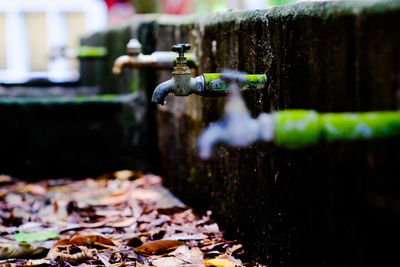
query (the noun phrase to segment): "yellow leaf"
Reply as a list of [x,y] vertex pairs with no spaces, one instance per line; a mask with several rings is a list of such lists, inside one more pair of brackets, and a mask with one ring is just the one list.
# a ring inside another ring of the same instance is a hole
[[226,259],[213,259],[205,261],[205,265],[208,267],[239,267],[240,265],[234,263]]
[[48,259],[31,259],[25,263],[25,266],[40,266],[47,265],[47,266],[51,264],[51,261]]

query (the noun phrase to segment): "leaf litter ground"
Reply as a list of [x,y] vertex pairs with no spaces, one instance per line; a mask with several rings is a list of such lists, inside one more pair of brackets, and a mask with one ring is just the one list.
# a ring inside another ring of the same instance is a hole
[[1,220],[0,231],[0,266],[184,266],[245,266],[239,259],[245,254],[241,245],[236,242],[225,240],[218,226],[211,218],[211,210],[203,216],[196,216],[191,208],[186,206],[176,198],[163,186],[161,177],[154,175],[125,170],[103,175],[95,179],[73,180],[66,179],[48,180],[31,183],[18,180],[6,175],[0,175],[0,216]]

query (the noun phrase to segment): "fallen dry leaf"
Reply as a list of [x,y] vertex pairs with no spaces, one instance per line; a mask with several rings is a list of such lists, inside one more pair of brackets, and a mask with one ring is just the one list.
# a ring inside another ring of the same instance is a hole
[[138,254],[145,255],[158,255],[167,253],[173,250],[174,250],[180,246],[184,245],[184,243],[180,241],[172,240],[155,240],[157,241],[153,241],[147,242],[140,246],[135,249],[135,250]]
[[242,262],[238,259],[237,259],[230,255],[226,254],[223,254],[217,257],[217,259],[220,259],[227,260],[237,265],[237,266],[241,266]]
[[236,251],[241,248],[242,248],[242,245],[240,244],[236,244],[238,245],[233,245],[232,248],[229,248],[226,250],[226,254],[231,255]]
[[1,218],[2,220],[2,224],[7,227],[14,226],[21,226],[19,225],[23,224],[23,218],[15,216],[13,211],[12,209],[8,216],[5,216]]
[[121,204],[129,200],[130,196],[129,192],[120,192],[122,193],[117,193],[109,195],[104,198],[96,203],[96,205],[103,206],[116,205]]
[[130,218],[122,218],[124,219],[120,221],[115,223],[112,223],[111,226],[117,228],[121,228],[130,226],[135,223],[137,222],[137,218],[133,217],[128,217]]
[[203,258],[204,256],[200,249],[196,247],[190,249],[186,246],[181,246],[172,252],[168,255],[172,255],[181,260],[187,263],[193,264],[204,265],[203,262]]
[[152,190],[146,189],[137,189],[132,192],[131,193],[131,197],[134,199],[145,201],[156,201],[160,199],[161,197],[161,195],[157,192]]
[[0,259],[19,258],[23,258],[28,259],[31,257],[37,257],[46,254],[48,250],[47,248],[30,244],[25,243],[21,243],[19,244],[0,244]]
[[208,267],[237,267],[241,266],[241,265],[236,264],[226,259],[213,259],[205,261],[205,265]]
[[173,240],[201,240],[207,238],[208,238],[208,236],[204,234],[200,233],[196,234],[192,234],[178,233],[180,234],[175,234],[168,237],[168,239]]
[[174,206],[173,207],[167,208],[161,208],[157,209],[157,212],[160,214],[168,215],[172,215],[177,213],[181,213],[191,208],[187,207],[184,207]]
[[25,266],[37,266],[50,265],[51,263],[52,262],[48,259],[37,259],[35,260],[30,260],[25,263]]
[[156,259],[152,261],[152,265],[154,266],[167,267],[173,267],[178,266],[184,263],[186,263],[185,262],[177,258],[173,257],[161,257],[163,258]]
[[0,184],[4,183],[8,183],[12,182],[12,177],[7,175],[0,175]]
[[101,179],[115,179],[126,180],[128,179],[133,180],[142,176],[144,175],[140,172],[133,171],[129,170],[121,170],[115,172],[103,174],[103,175],[98,178]]
[[69,240],[70,244],[71,244],[79,246],[90,246],[88,247],[99,246],[106,247],[115,246],[112,240],[98,235],[73,235]]
[[43,186],[36,184],[28,184],[20,190],[18,191],[21,193],[30,193],[36,195],[41,196],[45,194],[46,194],[47,190]]
[[[204,266],[204,258],[228,261],[240,266],[241,262],[234,258],[232,254],[244,256],[242,248],[235,242],[225,240],[218,226],[211,218],[212,212],[208,210],[205,216],[198,218],[190,207],[186,207],[162,186],[162,178],[154,175],[142,175],[137,172],[124,171],[112,173],[108,178],[104,176],[99,179],[70,180],[66,179],[48,180],[29,184],[9,177],[2,184],[0,198],[0,229],[2,233],[0,243],[6,243],[2,246],[15,246],[14,236],[19,232],[40,232],[44,230],[51,230],[60,235],[60,240],[50,240],[42,242],[43,247],[51,247],[43,264],[47,264],[51,258],[51,265],[62,266],[79,265],[80,267],[89,266],[134,266],[138,267],[157,266],[176,266],[197,267]],[[20,259],[12,261],[7,260],[0,263],[15,263],[21,266],[40,264],[41,260],[36,262]]]
[[77,264],[84,261],[92,259],[96,259],[96,257],[97,253],[95,249],[90,249],[84,246],[66,245],[61,245],[57,246],[49,252],[48,257],[49,259],[54,260],[60,258],[64,260],[66,260],[72,263]]

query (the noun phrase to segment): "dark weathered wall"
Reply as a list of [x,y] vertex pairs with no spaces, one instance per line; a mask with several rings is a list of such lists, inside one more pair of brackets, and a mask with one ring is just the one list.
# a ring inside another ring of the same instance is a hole
[[146,170],[150,169],[148,158],[143,156],[143,152],[146,148],[140,141],[144,139],[143,134],[147,132],[143,127],[145,118],[138,116],[139,111],[133,107],[142,105],[141,100],[130,95],[110,97],[85,96],[71,97],[40,97],[0,98],[0,124],[2,128],[0,134],[0,172],[10,174],[25,179],[38,179],[76,176],[81,177],[93,176],[123,168],[132,168]]
[[[400,193],[397,167],[400,163],[398,139],[389,141],[324,144],[296,151],[289,151],[270,144],[257,144],[245,149],[234,149],[223,146],[216,147],[213,161],[203,162],[196,155],[195,144],[198,134],[207,124],[220,118],[224,99],[193,96],[182,98],[170,96],[165,107],[158,106],[159,145],[167,184],[189,204],[201,209],[211,208],[222,226],[232,238],[240,238],[253,258],[272,266],[321,266],[380,265],[395,258],[395,249],[387,242],[398,240],[400,232],[396,226],[400,221],[399,215]],[[397,94],[400,87],[399,46],[400,5],[395,2],[378,4],[361,2],[338,2],[322,3],[318,2],[247,12],[231,12],[200,17],[194,25],[189,17],[158,20],[157,35],[162,41],[157,44],[157,48],[167,49],[173,43],[190,41],[201,60],[200,72],[219,72],[224,68],[236,69],[250,73],[266,73],[269,80],[268,87],[264,92],[246,95],[246,101],[254,117],[261,112],[291,108],[313,109],[323,112],[331,112],[399,109]]]
[[[399,153],[400,140],[324,144],[299,150],[291,151],[268,144],[259,143],[243,149],[234,149],[221,145],[216,148],[213,160],[205,162],[199,159],[195,150],[196,139],[201,130],[211,122],[220,119],[225,98],[180,97],[168,96],[166,106],[150,106],[156,108],[158,141],[166,183],[185,202],[199,209],[212,209],[217,220],[230,237],[240,239],[252,260],[262,262],[270,266],[381,266],[392,260],[397,261],[396,244],[400,237],[400,201],[400,181],[397,167],[400,163]],[[224,67],[254,73],[266,73],[269,81],[266,91],[246,94],[246,102],[254,117],[263,112],[293,108],[314,109],[321,112],[362,111],[399,109],[398,93],[400,89],[400,39],[397,25],[400,25],[400,5],[399,1],[375,2],[350,1],[346,2],[308,2],[257,11],[177,17],[164,15],[152,22],[154,39],[146,39],[157,50],[168,50],[173,43],[190,42],[200,61],[197,73],[220,72]],[[149,80],[161,82],[170,78],[170,71],[149,75]],[[107,43],[108,48],[121,47],[111,55],[122,55],[126,41],[123,37],[119,44]],[[154,86],[146,84],[148,98]],[[110,79],[110,85],[120,82]],[[113,35],[111,30],[104,35]]]

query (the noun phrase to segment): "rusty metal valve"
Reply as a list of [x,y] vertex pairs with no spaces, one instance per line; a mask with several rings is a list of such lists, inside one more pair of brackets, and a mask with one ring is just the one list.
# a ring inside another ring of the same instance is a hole
[[[179,54],[176,61],[176,66],[173,71],[172,73],[173,77],[175,75],[185,75],[184,79],[178,82],[179,86],[187,86],[187,84],[185,84],[190,82],[191,71],[187,65],[187,61],[184,53],[187,51],[191,49],[191,45],[188,43],[185,44],[177,44],[172,46],[171,49],[172,51],[180,53]],[[180,80],[184,77],[179,77]]]
[[184,44],[177,44],[172,46],[171,49],[173,52],[177,52],[179,53],[178,60],[179,58],[182,59],[187,59],[184,57],[184,53],[189,50],[191,49],[191,45],[188,43]]

